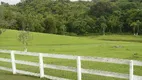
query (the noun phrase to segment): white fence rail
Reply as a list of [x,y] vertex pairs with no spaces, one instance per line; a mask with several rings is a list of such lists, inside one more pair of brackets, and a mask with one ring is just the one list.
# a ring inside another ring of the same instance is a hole
[[[77,72],[77,80],[82,80],[82,73],[89,74],[99,75],[101,76],[112,77],[125,79],[134,80],[142,80],[142,76],[138,76],[133,74],[134,70],[133,66],[135,65],[138,66],[142,66],[142,62],[141,61],[131,60],[120,59],[108,58],[94,57],[78,56],[67,55],[51,54],[40,53],[30,52],[25,52],[9,50],[0,50],[0,53],[10,53],[11,55],[11,59],[4,58],[0,58],[0,61],[6,62],[10,62],[12,64],[12,68],[11,69],[9,68],[4,67],[0,66],[0,70],[3,70],[13,72],[13,74],[17,74],[17,73],[26,75],[37,76],[41,78],[46,77],[44,78],[48,78],[54,80],[71,80],[69,79],[62,78],[46,75],[44,73],[44,68],[56,69],[57,70],[62,70],[74,72]],[[129,74],[125,74],[112,72],[96,70],[89,69],[85,69],[81,68],[81,60],[88,61],[93,61],[109,63],[119,64],[123,64],[131,66],[129,68]],[[66,59],[77,60],[77,67],[61,66],[58,65],[44,64],[43,57],[47,57],[56,58]],[[39,67],[39,69],[40,73],[35,73],[21,70],[17,70],[16,68],[16,64],[21,64],[33,66]],[[32,56],[36,56],[39,57],[39,63],[26,61],[18,60],[15,59],[15,54],[24,55]]]

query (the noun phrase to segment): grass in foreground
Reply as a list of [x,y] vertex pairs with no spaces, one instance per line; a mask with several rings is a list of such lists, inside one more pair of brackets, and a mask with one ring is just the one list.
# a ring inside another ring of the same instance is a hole
[[28,76],[18,75],[14,75],[11,73],[4,71],[0,71],[0,80],[49,80],[47,79],[41,79],[36,77]]
[[[124,36],[116,35],[97,36],[83,37],[78,37],[64,36],[49,34],[36,33],[32,33],[33,37],[33,41],[30,42],[28,47],[28,51],[35,52],[41,52],[50,53],[76,55],[89,56],[108,57],[115,58],[130,59],[141,60],[142,62],[142,45],[141,40],[142,42],[142,36],[138,36],[122,35]],[[19,32],[11,30],[9,30],[4,33],[5,34],[0,35],[0,49],[22,50],[23,50],[22,44],[19,41],[18,43],[17,37]],[[102,70],[116,72],[124,73],[128,73],[129,72],[129,68],[128,65],[122,65],[103,63],[95,62],[91,62],[83,61],[82,63],[82,67],[85,68]],[[62,77],[66,78],[70,78],[76,80],[76,73],[69,72],[65,71],[54,70],[50,69],[46,69],[45,73],[50,75]],[[72,66],[76,67],[76,61],[74,60],[67,60],[61,59],[48,58],[44,59],[45,63],[50,64],[63,65],[68,66]],[[122,80],[124,79],[119,79],[113,78],[103,77],[92,75],[83,74],[83,80],[95,80],[93,79],[102,80]],[[16,59],[20,60],[24,60],[37,62],[38,60],[38,58],[25,56],[16,55]],[[34,68],[29,66],[20,65],[17,65],[17,68],[25,70],[30,70],[34,72],[39,72],[37,67]],[[135,74],[140,75],[142,76],[142,67],[139,67],[135,66]],[[0,63],[0,65],[11,67],[11,64],[5,63]],[[0,57],[5,57],[9,58],[9,55],[4,54],[0,54]],[[29,76],[20,76],[27,78],[26,80],[28,80],[28,77]],[[4,75],[7,76],[9,76],[2,72],[0,73]],[[15,79],[16,77],[16,75],[11,75],[11,78],[15,76]],[[32,77],[30,80],[37,80]],[[18,78],[16,79],[13,80],[19,80]],[[0,80],[2,80],[1,78],[0,76]]]

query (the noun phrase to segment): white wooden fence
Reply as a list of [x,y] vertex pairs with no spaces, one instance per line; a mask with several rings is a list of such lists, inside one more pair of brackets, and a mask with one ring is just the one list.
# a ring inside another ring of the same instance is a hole
[[[0,53],[10,53],[11,55],[11,59],[5,58],[0,58],[0,61],[6,62],[10,62],[12,64],[12,68],[8,68],[0,66],[0,70],[3,70],[13,72],[13,74],[21,74],[35,76],[42,78],[46,78],[54,80],[71,80],[69,79],[62,78],[46,75],[44,73],[44,68],[49,68],[58,70],[62,70],[74,72],[77,72],[77,80],[81,80],[82,78],[82,73],[89,74],[104,76],[108,77],[112,77],[125,79],[132,80],[142,80],[142,76],[138,76],[133,74],[134,69],[133,67],[134,65],[138,66],[142,66],[142,62],[134,60],[117,59],[111,58],[92,57],[84,56],[80,56],[66,55],[54,54],[42,53],[30,52],[26,52],[10,50],[0,50]],[[105,71],[98,70],[86,69],[81,68],[81,60],[88,61],[102,62],[109,63],[120,64],[124,64],[129,65],[129,74],[118,73]],[[75,67],[63,66],[47,64],[44,64],[43,57],[57,58],[66,59],[77,60],[77,68]],[[36,73],[20,70],[16,69],[16,64],[22,64],[26,65],[35,66],[39,67],[40,73]],[[18,60],[15,59],[15,54],[24,55],[33,56],[35,56],[39,57],[39,63],[26,61]]]

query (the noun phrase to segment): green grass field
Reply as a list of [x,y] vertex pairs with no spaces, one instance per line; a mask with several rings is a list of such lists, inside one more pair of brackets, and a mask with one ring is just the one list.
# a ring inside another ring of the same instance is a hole
[[[49,34],[37,33],[31,33],[33,37],[33,40],[29,43],[28,50],[28,51],[33,52],[53,53],[60,54],[73,55],[88,56],[117,58],[138,60],[142,61],[142,36],[124,35],[115,35],[97,36],[77,37],[65,36]],[[17,40],[19,32],[17,31],[11,30],[7,30],[6,32],[1,35],[0,36],[0,49],[17,50],[24,50],[23,45]],[[108,71],[123,73],[129,73],[129,66],[127,65],[112,64],[96,62],[92,62],[82,61],[82,67],[85,68],[90,69],[94,69]],[[25,80],[45,80],[34,77],[21,75],[11,75],[13,74],[5,71],[0,71],[0,80],[20,80],[18,79]],[[45,69],[45,73],[49,75],[71,79],[76,80],[76,73],[64,71],[48,69]],[[51,58],[44,58],[44,63],[60,65],[71,66],[75,67],[76,65],[76,61],[74,60],[57,59]],[[93,75],[83,74],[83,80],[124,80],[122,79],[112,78]],[[39,72],[38,68],[36,67],[27,66],[23,65],[16,65],[18,69],[26,70],[34,72]],[[16,55],[16,59],[21,60],[32,61],[36,62],[38,61],[38,57],[33,57]],[[134,74],[142,76],[142,67],[135,66],[134,68],[135,68]],[[11,64],[7,63],[0,62],[0,66],[12,67],[11,66]],[[9,58],[10,56],[11,55],[0,53],[0,57],[5,58]]]

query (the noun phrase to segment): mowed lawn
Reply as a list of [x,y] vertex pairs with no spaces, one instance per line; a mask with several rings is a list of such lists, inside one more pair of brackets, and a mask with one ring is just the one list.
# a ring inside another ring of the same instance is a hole
[[[116,58],[127,59],[138,60],[142,61],[142,36],[124,35],[114,35],[98,36],[76,37],[60,35],[47,34],[39,33],[31,33],[32,37],[33,35],[33,40],[29,42],[28,51],[33,52],[53,53],[56,54],[76,55],[85,56],[104,57]],[[18,40],[18,36],[19,32],[17,31],[12,30],[8,30],[1,35],[0,36],[0,49],[17,50],[24,50],[23,46]],[[107,71],[123,73],[129,73],[129,66],[127,65],[111,64],[107,63],[93,62],[82,61],[82,66],[83,68],[92,69],[102,70]],[[19,75],[11,75],[13,74],[5,71],[0,71],[0,80],[20,80],[18,79],[25,80],[43,80],[36,77],[27,76]],[[49,75],[71,79],[76,80],[76,76],[77,74],[73,72],[61,71],[59,70],[45,69],[45,73]],[[61,65],[70,66],[76,67],[76,61],[74,60],[57,59],[51,58],[44,58],[44,63],[51,64]],[[83,74],[83,80],[122,80],[124,79],[105,77],[93,75]],[[16,65],[18,69],[26,70],[34,72],[39,72],[39,71],[38,67],[36,67],[21,65],[18,64]],[[16,55],[16,59],[21,60],[31,61],[38,62],[38,57],[33,57]],[[142,76],[142,67],[134,66],[135,70],[134,74]],[[10,63],[8,63],[0,62],[0,66],[12,67]],[[0,57],[5,58],[9,58],[10,56],[11,55],[0,53]]]

